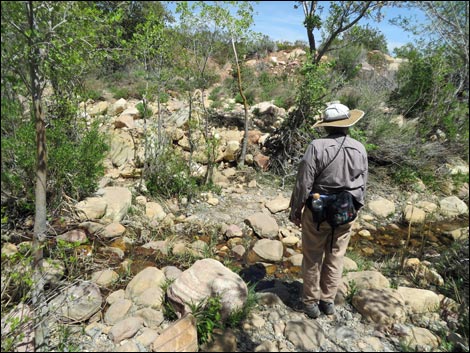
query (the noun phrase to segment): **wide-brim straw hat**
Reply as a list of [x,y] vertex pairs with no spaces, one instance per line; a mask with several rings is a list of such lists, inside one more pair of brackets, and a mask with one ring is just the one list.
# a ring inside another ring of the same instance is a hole
[[322,114],[322,118],[313,125],[313,127],[348,127],[352,126],[358,122],[365,114],[363,111],[355,109],[351,110],[346,106],[339,103],[329,104]]

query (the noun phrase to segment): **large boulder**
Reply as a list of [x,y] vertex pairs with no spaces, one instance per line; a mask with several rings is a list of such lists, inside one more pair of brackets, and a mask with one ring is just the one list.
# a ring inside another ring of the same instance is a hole
[[97,194],[101,195],[102,199],[106,202],[107,205],[105,215],[102,217],[112,222],[120,222],[126,214],[132,203],[132,196],[131,192],[127,188],[121,187],[108,187],[98,190]]
[[68,288],[61,293],[49,303],[50,312],[54,313],[64,322],[84,322],[101,309],[102,302],[103,300],[99,288],[95,283],[87,282],[83,282],[78,285],[73,286]]
[[221,314],[223,320],[227,318],[232,312],[243,307],[247,298],[248,292],[247,285],[239,275],[233,272],[218,261],[210,258],[196,261],[191,267],[183,272],[169,287],[167,291],[168,298],[173,305],[180,316],[183,316],[191,311],[189,304],[197,304],[206,300],[211,297],[220,296],[220,300],[222,305]]
[[359,311],[363,317],[372,322],[375,322],[381,325],[390,326],[396,323],[403,323],[406,319],[406,308],[404,300],[400,294],[395,289],[387,288],[371,288],[369,289],[363,289],[354,295],[352,301],[353,306]]
[[441,214],[448,217],[456,217],[462,215],[468,214],[469,210],[467,204],[456,196],[451,196],[443,199],[439,202],[440,204]]

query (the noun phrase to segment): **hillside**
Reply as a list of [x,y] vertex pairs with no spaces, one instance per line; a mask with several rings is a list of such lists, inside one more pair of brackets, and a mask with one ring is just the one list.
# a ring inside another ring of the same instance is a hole
[[[123,98],[107,90],[101,91],[99,99],[82,102],[80,116],[89,125],[100,122],[100,130],[110,136],[110,147],[104,163],[105,173],[93,195],[79,200],[68,200],[59,217],[50,220],[51,234],[45,252],[48,265],[46,273],[49,315],[46,319],[53,333],[52,346],[62,350],[97,351],[175,351],[181,347],[210,351],[404,351],[408,349],[445,351],[448,342],[462,351],[468,351],[468,338],[462,330],[468,322],[468,184],[445,183],[439,193],[431,190],[418,180],[406,190],[391,179],[388,163],[372,163],[365,207],[356,224],[348,253],[342,288],[337,298],[338,310],[335,316],[311,320],[298,310],[300,294],[301,231],[287,219],[293,175],[277,175],[269,169],[269,152],[264,142],[281,128],[291,109],[277,106],[271,101],[259,100],[250,105],[251,126],[245,167],[236,165],[243,139],[243,106],[221,88],[232,69],[228,65],[212,67],[219,80],[206,93],[205,106],[212,109],[208,130],[218,139],[214,153],[214,188],[195,194],[187,180],[179,177],[179,167],[191,160],[191,175],[202,177],[206,173],[208,160],[204,138],[204,107],[194,103],[189,120],[189,106],[182,93],[169,92],[168,100],[160,106],[153,100],[147,103],[152,115],[142,118],[142,100],[129,97]],[[20,260],[29,254],[33,229],[33,218],[20,219],[14,228],[2,227],[2,293],[12,304],[21,293],[22,285],[17,276],[22,270]],[[234,325],[220,325],[210,310],[192,310],[196,321],[189,316],[176,320],[189,310],[180,301],[200,300],[215,293],[222,303],[221,313],[242,297],[248,315]],[[248,60],[245,65],[277,77],[293,77],[305,56],[301,50],[274,52],[265,58]],[[389,58],[388,67],[375,68],[364,61],[360,74],[365,81],[374,75],[390,80],[401,61]],[[161,160],[150,159],[158,152],[158,144],[146,145],[146,141],[159,141],[159,123],[171,149],[165,163],[175,169],[164,170]],[[154,196],[140,178],[146,165],[158,169],[156,181],[160,196]],[[443,167],[448,175],[468,172],[468,164],[458,158],[449,158]],[[12,321],[2,314],[2,339],[15,337]],[[20,339],[29,351],[32,337],[31,325],[19,326],[26,336]],[[200,341],[210,330],[196,325],[203,320],[214,327],[213,342]],[[397,115],[391,117],[397,130],[411,123]],[[28,306],[5,306],[17,315],[27,315]],[[178,196],[166,197],[164,191],[179,190]]]

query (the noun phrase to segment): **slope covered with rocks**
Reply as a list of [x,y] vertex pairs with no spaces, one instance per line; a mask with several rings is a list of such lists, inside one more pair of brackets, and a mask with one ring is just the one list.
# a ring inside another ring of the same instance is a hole
[[[287,112],[270,102],[258,102],[249,112],[256,125],[249,132],[249,150],[245,168],[236,168],[235,162],[242,144],[243,129],[226,123],[213,128],[212,132],[220,137],[213,180],[221,192],[206,192],[193,199],[159,199],[151,197],[142,186],[141,176],[145,161],[144,135],[156,137],[157,121],[156,115],[144,120],[136,100],[110,98],[99,102],[83,101],[81,115],[90,122],[102,120],[102,130],[109,134],[111,148],[105,163],[106,173],[94,195],[75,204],[57,228],[57,239],[72,246],[64,251],[78,260],[81,276],[68,282],[74,269],[61,259],[49,259],[46,280],[52,296],[48,303],[50,315],[47,319],[52,333],[52,346],[83,351],[294,351],[402,351],[409,349],[424,351],[443,350],[444,343],[450,342],[463,351],[468,351],[468,341],[456,331],[467,308],[440,292],[449,284],[437,267],[446,250],[459,243],[468,265],[468,205],[468,185],[454,195],[442,196],[423,191],[403,192],[392,185],[384,185],[379,173],[372,173],[365,206],[354,228],[354,235],[348,250],[342,286],[338,294],[336,315],[311,320],[299,310],[301,286],[300,267],[302,259],[301,232],[287,219],[291,185],[265,171],[268,159],[263,146],[271,128],[280,125]],[[250,303],[248,315],[236,326],[216,328],[209,342],[201,342],[197,323],[209,314],[194,313],[190,304],[205,300],[216,296],[220,302],[223,321]],[[176,95],[165,104],[162,126],[173,146],[184,155],[189,154],[189,137],[188,108]],[[227,100],[219,114],[228,122],[241,119],[243,107]],[[204,143],[195,144],[193,173],[205,174]],[[28,241],[16,245],[13,241],[3,244],[2,257],[12,258],[29,247]],[[403,255],[403,267],[393,266],[380,251],[381,247],[395,249],[396,258]],[[274,68],[296,65],[299,53],[284,60],[270,58]],[[468,172],[468,163],[457,161],[446,166],[448,173]],[[32,338],[32,330],[28,325],[23,342],[27,351]],[[29,308],[23,306],[11,312],[10,317],[27,315]],[[7,317],[2,322],[2,333],[12,329]],[[149,102],[154,113],[159,110],[155,102]],[[50,246],[57,246],[60,241],[54,240]]]

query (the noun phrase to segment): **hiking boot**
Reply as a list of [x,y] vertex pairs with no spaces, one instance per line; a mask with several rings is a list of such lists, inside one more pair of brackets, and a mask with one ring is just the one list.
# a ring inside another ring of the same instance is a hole
[[312,303],[310,304],[305,304],[304,307],[304,313],[311,318],[315,319],[319,317],[321,313],[317,303]]
[[333,315],[335,312],[334,305],[335,304],[331,302],[327,302],[320,300],[319,305],[319,309],[326,315]]

